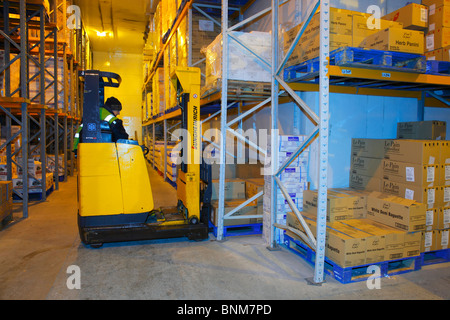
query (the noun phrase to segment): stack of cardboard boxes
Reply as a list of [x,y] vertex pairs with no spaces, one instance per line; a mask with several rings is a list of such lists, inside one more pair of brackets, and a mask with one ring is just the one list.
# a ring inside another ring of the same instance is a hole
[[13,190],[12,181],[0,181],[0,225],[7,217],[12,215],[12,194]]
[[[330,51],[346,46],[380,50],[402,52],[420,54],[424,54],[424,32],[428,25],[428,11],[426,6],[415,4],[411,4],[379,19],[374,19],[373,15],[362,12],[333,8],[330,11]],[[319,13],[316,13],[304,31],[301,40],[295,48],[286,65],[287,66],[296,65],[319,56],[320,22],[320,18]],[[283,48],[285,53],[289,50],[296,36],[302,27],[302,23],[290,29],[284,33],[284,41]]]
[[[412,123],[398,123],[398,136],[416,139],[353,139],[352,146],[350,181],[350,188],[336,189],[329,189],[327,197],[327,243],[326,256],[343,267],[353,266],[412,257],[424,252],[448,249],[450,221],[450,142],[435,140],[417,140],[424,137],[433,137],[437,139],[445,139],[445,123],[436,121]],[[312,232],[316,232],[317,207],[318,199],[317,191],[305,190],[303,200],[303,215]],[[287,226],[305,231],[293,213],[288,213]]]
[[[263,63],[251,53],[235,41],[230,41],[229,46],[229,54],[227,58],[229,61],[228,80],[255,82],[271,82],[271,74]],[[202,94],[209,91],[220,87],[222,76],[222,61],[223,57],[222,42],[222,35],[220,33],[212,43],[202,50],[206,58],[206,76],[205,85],[202,89]],[[266,61],[270,62],[272,54],[271,47],[271,35],[267,32],[233,32],[232,35],[238,39],[256,54]]]
[[[411,200],[407,200],[378,192],[369,192],[347,188],[342,189],[329,189],[327,199],[327,209],[326,256],[334,262],[343,267],[349,267],[418,256],[421,251],[422,235],[421,228],[425,228],[425,205]],[[312,233],[316,236],[317,222],[317,191],[305,191],[303,216]],[[286,226],[305,232],[294,213],[288,212]],[[404,226],[400,227],[397,221],[404,221]],[[288,233],[291,237],[298,238],[292,233]]]
[[[294,160],[290,165],[281,172],[279,178],[286,190],[291,200],[299,211],[303,211],[304,190],[308,190],[307,176],[309,160],[309,149],[307,149]],[[281,167],[304,142],[307,137],[302,135],[296,136],[280,135],[278,147],[278,167]],[[263,237],[268,244],[270,243],[271,217],[271,210],[272,206],[271,199],[271,175],[267,173],[265,177],[263,205],[263,220],[264,224],[263,229]],[[282,224],[286,224],[287,213],[292,211],[288,201],[278,185],[275,190],[277,199],[276,218],[276,223]],[[277,243],[284,243],[284,234],[281,230],[277,229],[274,239]],[[272,150],[269,144],[268,151]]]
[[426,47],[425,45],[427,59],[431,60],[450,61],[450,0],[422,0],[422,4],[427,6],[429,10],[429,21],[428,32],[426,36]]

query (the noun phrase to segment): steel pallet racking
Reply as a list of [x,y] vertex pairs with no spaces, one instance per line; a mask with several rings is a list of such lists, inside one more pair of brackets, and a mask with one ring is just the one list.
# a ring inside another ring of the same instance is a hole
[[[4,52],[4,63],[1,67],[0,72],[4,79],[4,91],[0,100],[0,107],[6,122],[6,141],[1,148],[6,148],[8,172],[7,179],[12,180],[12,164],[22,167],[23,177],[37,178],[29,173],[27,162],[35,154],[39,154],[42,164],[42,177],[40,181],[42,188],[40,200],[45,200],[49,188],[46,184],[47,162],[48,150],[57,155],[61,152],[64,156],[63,169],[65,180],[69,172],[73,174],[75,164],[69,152],[75,126],[79,123],[79,109],[78,78],[77,73],[78,63],[73,54],[73,40],[80,46],[79,38],[82,34],[77,31],[74,39],[74,33],[66,29],[66,0],[53,0],[48,7],[44,1],[2,1],[1,8],[3,14],[1,35]],[[30,187],[28,179],[23,179],[22,189],[14,188],[15,196],[22,205],[22,217],[27,219]],[[59,189],[59,164],[56,160],[54,170],[56,178],[54,180],[55,188]],[[20,77],[13,73],[12,66],[17,60],[20,64]],[[20,147],[12,152],[13,140],[21,136]],[[13,88],[11,76],[15,76],[20,88]],[[18,132],[12,133],[12,124],[17,124],[20,128]],[[21,163],[15,162],[14,157],[20,153],[22,157]],[[62,62],[62,69],[58,74],[58,67]],[[81,57],[80,50],[77,50],[77,58]],[[61,33],[65,39],[59,40]],[[69,157],[71,159],[69,168],[68,163]],[[59,14],[64,17],[59,20]]]

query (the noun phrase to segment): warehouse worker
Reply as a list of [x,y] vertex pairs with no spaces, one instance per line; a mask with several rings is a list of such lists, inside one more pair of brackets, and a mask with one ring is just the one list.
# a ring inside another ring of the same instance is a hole
[[[112,142],[117,142],[117,140],[122,139],[127,140],[129,136],[125,130],[123,126],[123,122],[117,117],[122,109],[122,105],[118,99],[114,97],[108,98],[103,107],[99,107],[101,121],[104,121],[108,122],[112,133]],[[81,124],[77,131],[75,135],[73,153],[77,154],[78,145],[80,141],[81,132],[83,128],[83,124]]]

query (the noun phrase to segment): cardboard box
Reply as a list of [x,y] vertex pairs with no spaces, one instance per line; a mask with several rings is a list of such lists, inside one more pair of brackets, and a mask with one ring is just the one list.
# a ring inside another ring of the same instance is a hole
[[375,177],[380,178],[382,177],[382,173],[383,169],[382,159],[352,156],[351,161],[351,172],[358,174]]
[[342,223],[349,226],[366,233],[371,235],[373,237],[367,239],[366,246],[366,264],[374,263],[383,261],[387,260],[386,253],[386,232],[372,225],[368,224],[363,221],[355,219],[350,220],[342,221]]
[[438,210],[438,216],[437,229],[446,229],[450,228],[450,207],[440,207]]
[[[372,235],[362,233],[357,230],[346,229],[345,233],[328,226],[326,227],[326,241],[325,256],[342,267],[347,267],[361,265],[365,264],[366,258],[366,239]],[[294,213],[288,212],[286,215],[286,225],[304,232],[304,230]],[[316,221],[310,217],[305,217],[305,221],[315,237],[317,226]],[[344,226],[340,229],[343,230]]]
[[438,28],[432,31],[429,31],[425,37],[425,50],[428,51],[436,50],[437,49],[446,47],[450,45],[450,27],[441,27],[443,28]]
[[425,121],[405,122],[401,122],[397,124],[397,139],[405,139],[428,140],[446,140],[446,130],[447,130],[445,121],[435,121]]
[[426,231],[430,231],[438,228],[439,219],[438,216],[439,210],[435,208],[431,208],[426,210]]
[[[354,203],[359,200],[359,198],[348,194],[338,193],[328,190],[327,199],[327,222],[333,223],[332,222],[354,218]],[[305,190],[303,193],[303,211],[308,213],[317,214],[318,196],[317,191],[309,190]]]
[[448,229],[444,229],[446,230],[436,230],[435,233],[436,241],[435,239],[436,246],[436,250],[442,250],[449,249],[449,236],[450,230]]
[[443,6],[437,7],[432,10],[429,11],[429,31],[434,31],[432,30],[440,29],[443,27],[450,27],[450,5],[448,6]]
[[392,21],[381,19],[376,19],[373,21],[369,21],[375,26],[381,27],[377,29],[372,27],[372,25],[368,25],[368,20],[372,16],[367,14],[365,15],[353,15],[353,47],[358,47],[361,43],[366,37],[386,28],[402,28],[403,24],[400,22]]
[[447,141],[443,141],[440,143],[439,150],[439,163],[442,164],[450,164],[450,143]]
[[440,206],[441,203],[439,195],[440,195],[439,187],[423,187],[415,184],[405,183],[396,182],[383,179],[382,184],[382,192],[391,195],[409,200],[413,200],[420,203],[424,204],[428,208],[432,208]]
[[351,173],[350,171],[350,176],[349,187],[355,189],[359,190],[374,191],[381,191],[382,189],[382,179],[380,178],[362,175],[352,171]]
[[360,219],[364,224],[368,224],[377,229],[378,229],[377,233],[384,234],[386,243],[385,252],[385,260],[391,260],[400,259],[404,257],[405,253],[405,238],[406,232],[369,219]]
[[405,242],[404,257],[406,258],[420,255],[421,243],[421,232],[409,232],[405,233]]
[[442,48],[431,51],[425,52],[425,57],[426,55],[427,60],[443,61],[443,48]]
[[443,61],[447,61],[450,62],[450,46],[445,46],[447,47],[442,48],[442,56],[441,60]]
[[383,159],[385,154],[385,145],[393,140],[377,139],[352,138],[351,155],[353,156],[371,158]]
[[450,185],[450,164],[441,164],[437,167],[439,167],[438,172],[438,181],[439,185],[443,186],[447,186]]
[[422,0],[422,5],[428,6],[429,7],[429,11],[431,11],[436,8],[446,5],[446,6],[450,6],[450,0]]
[[[262,223],[262,211],[259,209],[260,207],[252,205],[247,205],[231,215],[234,217],[239,216],[243,216],[242,218],[234,219],[223,219],[224,226],[244,225],[251,224]],[[210,221],[216,226],[218,226],[218,201],[212,201],[211,203],[212,207]],[[225,215],[233,210],[238,206],[244,202],[244,200],[237,200],[233,201],[225,201],[224,215]],[[256,215],[261,215],[261,218],[255,218],[257,217],[249,218],[244,216],[254,216]]]
[[359,46],[363,48],[387,51],[402,52],[406,53],[419,54],[423,55],[425,51],[424,44],[424,34],[422,31],[408,30],[397,28],[387,28],[367,37]]
[[0,222],[4,220],[4,219],[12,214],[12,199],[0,204]]
[[450,186],[438,186],[436,192],[436,207],[450,207]]
[[[245,199],[245,181],[240,179],[234,178],[236,179],[225,179],[224,184],[225,182],[225,200],[244,199]],[[212,183],[213,186],[212,191],[212,200],[218,200],[219,198],[219,180],[213,180]]]
[[[245,179],[245,185],[246,199],[249,199],[257,194],[262,191],[264,191],[264,179],[258,178],[254,178],[256,179]],[[252,202],[253,205],[263,204],[263,198],[262,196]]]
[[427,6],[422,5],[413,3],[392,12],[382,17],[382,19],[400,22],[403,24],[403,29],[416,30],[425,30],[428,26],[428,10]]
[[426,252],[433,251],[437,250],[436,239],[436,235],[435,230],[431,230],[433,231],[425,231],[421,232],[421,238],[422,236],[421,243],[421,253]]
[[441,142],[433,140],[405,140],[400,139],[396,140],[386,141],[385,148],[385,159],[427,165],[433,165],[438,163],[441,152]]
[[[306,28],[299,43],[294,50],[286,66],[296,65],[319,56],[320,40],[320,14],[315,14]],[[330,52],[341,47],[352,46],[353,42],[352,29],[352,15],[350,11],[336,8],[330,8]],[[292,28],[284,33],[284,52],[288,51],[300,29],[302,28],[302,23]]]
[[367,216],[368,218],[379,222],[405,231],[412,232],[425,230],[426,222],[426,208],[425,204],[410,200],[378,192],[372,192],[367,199],[367,210],[368,208]]
[[440,185],[441,175],[440,165],[423,165],[412,163],[389,160],[383,160],[382,167],[382,178],[394,182],[407,183],[405,184],[415,185],[419,187],[431,187]]
[[356,219],[362,219],[366,218],[367,212],[367,197],[372,191],[363,190],[359,190],[350,188],[334,188],[333,190],[340,193],[344,193],[352,195],[359,198],[360,199],[353,204],[355,204],[354,217]]

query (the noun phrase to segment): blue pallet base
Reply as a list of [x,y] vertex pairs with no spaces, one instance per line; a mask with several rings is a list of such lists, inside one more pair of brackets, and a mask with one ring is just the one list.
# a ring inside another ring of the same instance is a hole
[[[262,223],[258,223],[256,224],[246,224],[242,225],[224,226],[223,229],[223,237],[235,236],[256,235],[261,235],[262,233]],[[217,237],[217,230],[218,228],[211,222],[209,222],[209,225],[215,237]]]
[[450,249],[445,249],[443,250],[431,251],[429,252],[421,253],[421,265],[424,266],[442,263],[450,262]]
[[173,181],[168,178],[166,178],[166,182],[167,182],[173,187],[176,189],[177,189],[177,183]]
[[[368,49],[348,47],[343,47],[330,52],[330,65],[345,67],[349,67],[406,72],[419,73],[423,73],[427,71],[427,66],[426,57],[422,55],[416,54]],[[284,77],[285,81],[292,82],[302,80],[303,76],[315,72],[319,72],[320,68],[320,58],[315,58],[294,66],[285,68],[284,73]]]
[[181,108],[179,106],[175,106],[175,107],[170,108],[165,111],[165,114],[168,114],[173,112]]
[[[37,193],[30,192],[29,191],[28,196],[29,201],[39,201],[43,200],[42,194],[41,192]],[[13,202],[21,202],[22,200],[18,195],[13,193]],[[54,190],[54,185],[52,185],[46,192],[46,196],[48,197]]]
[[[371,279],[377,278],[373,273],[369,272],[371,266],[378,266],[380,271],[378,278],[388,277],[420,270],[421,266],[421,256],[388,261],[378,262],[376,263],[344,268],[338,265],[330,259],[325,258],[325,265],[324,272],[343,284],[353,283],[357,282],[366,281],[370,278]],[[296,240],[286,234],[284,236],[286,248],[290,251],[301,257],[311,265],[315,266],[315,251],[310,248],[299,240]]]
[[450,62],[445,61],[429,60],[427,62],[427,67],[426,74],[443,75],[450,76]]

